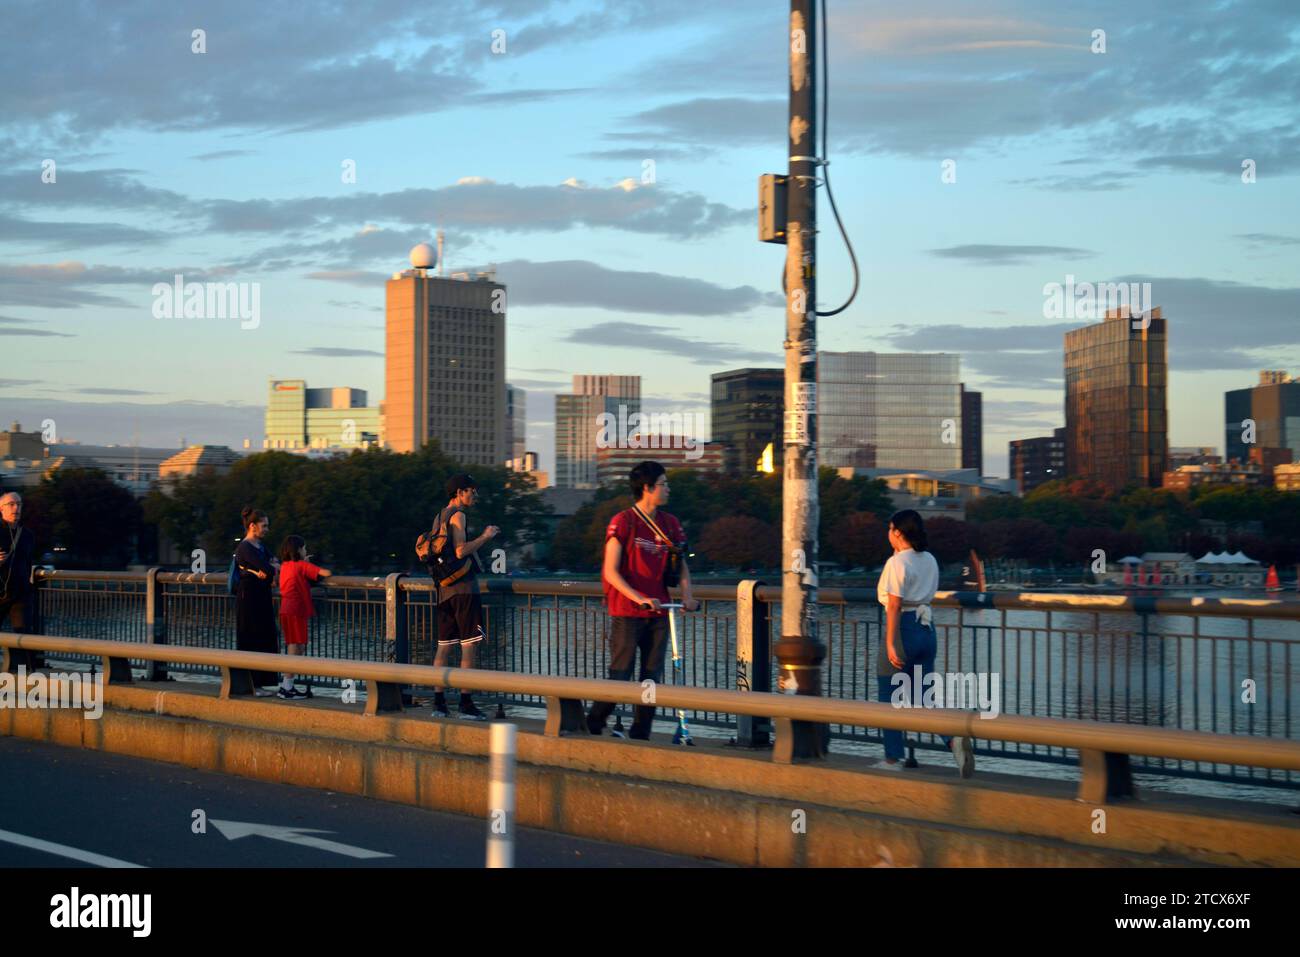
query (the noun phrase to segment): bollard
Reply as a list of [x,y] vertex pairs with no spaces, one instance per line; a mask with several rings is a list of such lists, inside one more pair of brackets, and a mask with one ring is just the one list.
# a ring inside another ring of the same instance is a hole
[[487,868],[512,868],[514,859],[515,773],[517,728],[514,724],[497,722],[490,725],[490,755],[489,826],[487,842]]

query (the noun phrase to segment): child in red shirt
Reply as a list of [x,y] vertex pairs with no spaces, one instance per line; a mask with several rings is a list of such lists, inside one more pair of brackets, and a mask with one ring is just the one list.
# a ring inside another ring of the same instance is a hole
[[[293,655],[305,655],[308,619],[315,615],[310,593],[310,584],[321,578],[329,578],[332,573],[311,563],[305,549],[305,542],[300,536],[290,535],[283,542],[279,550],[280,565],[279,582],[281,597],[280,620],[286,646],[286,653]],[[277,694],[280,698],[290,699],[308,697],[294,688],[294,674],[285,674]]]

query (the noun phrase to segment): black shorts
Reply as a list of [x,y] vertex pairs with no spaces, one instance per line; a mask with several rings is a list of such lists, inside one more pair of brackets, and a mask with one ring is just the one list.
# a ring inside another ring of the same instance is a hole
[[439,603],[437,608],[438,646],[475,643],[484,640],[483,617],[481,595],[477,593],[454,595]]

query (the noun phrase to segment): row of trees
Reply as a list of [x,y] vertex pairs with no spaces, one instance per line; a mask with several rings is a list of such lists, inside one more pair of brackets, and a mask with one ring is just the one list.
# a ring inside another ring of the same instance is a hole
[[545,511],[532,477],[500,467],[466,467],[443,454],[434,442],[416,453],[402,454],[373,448],[319,461],[275,450],[243,458],[224,476],[207,471],[185,479],[168,491],[154,489],[144,501],[144,516],[180,547],[192,543],[224,563],[242,535],[240,510],[250,504],[268,513],[272,546],[289,534],[301,535],[316,558],[336,571],[373,574],[386,570],[412,570],[417,561],[412,547],[417,536],[428,529],[438,510],[446,504],[445,482],[455,472],[470,472],[478,483],[479,501],[471,521],[477,529],[493,523],[503,530],[492,546],[510,549],[539,540],[546,534]]
[[[692,567],[773,567],[779,564],[782,493],[780,474],[759,474],[737,477],[681,470],[669,472],[670,496],[669,511],[681,521],[693,551]],[[832,469],[821,469],[819,477],[820,513],[819,535],[821,559],[862,564],[851,553],[857,540],[842,534],[845,527],[874,518],[881,542],[888,548],[884,525],[893,510],[884,483],[864,478],[843,479]],[[591,570],[599,566],[609,519],[632,504],[630,491],[615,486],[598,489],[594,500],[560,523],[553,540],[552,561],[558,567]]]
[[448,499],[443,488],[449,475],[468,470],[478,482],[480,499],[472,520],[476,529],[494,523],[503,529],[493,546],[510,550],[542,539],[547,533],[547,514],[531,477],[502,468],[463,467],[432,444],[411,455],[371,449],[321,461],[274,450],[243,458],[222,476],[209,469],[164,488],[155,487],[141,502],[98,469],[59,469],[25,495],[24,522],[35,534],[39,553],[64,568],[119,569],[131,562],[156,563],[158,531],[179,549],[187,566],[193,549],[203,549],[208,571],[223,571],[242,533],[240,514],[246,504],[263,510],[270,518],[270,543],[274,548],[288,533],[302,536],[317,559],[339,572],[375,574],[385,570],[412,570],[416,562],[412,544]]
[[[455,471],[471,471],[480,487],[473,525],[499,524],[503,533],[494,544],[517,556],[519,547],[551,538],[550,565],[591,572],[598,568],[608,519],[632,502],[625,489],[605,488],[551,533],[550,514],[529,476],[502,468],[462,467],[431,444],[415,454],[400,454],[372,449],[323,461],[277,451],[242,458],[225,476],[208,471],[153,491],[141,503],[99,470],[59,469],[27,493],[23,520],[36,533],[38,549],[64,567],[118,569],[132,561],[155,562],[158,530],[188,557],[191,548],[205,549],[210,570],[220,570],[242,534],[239,510],[248,503],[270,514],[273,545],[290,532],[304,536],[315,556],[340,571],[372,574],[387,570],[410,570],[415,562],[411,544],[445,500],[444,482]],[[1102,549],[1109,561],[1146,551],[1241,551],[1266,564],[1300,563],[1300,495],[1263,488],[1198,488],[1186,494],[1135,488],[1116,493],[1089,481],[1048,482],[1025,497],[993,496],[971,504],[965,521],[939,517],[925,522],[932,550],[942,563],[962,562],[972,548],[986,558],[1084,566]],[[693,568],[774,568],[779,564],[781,496],[780,474],[734,477],[673,470],[669,510],[681,520],[691,542]],[[832,469],[820,473],[820,559],[848,566],[877,567],[888,557],[887,522],[893,508],[883,481],[842,478]]]
[[[925,522],[931,549],[942,563],[963,562],[973,548],[984,558],[1022,561],[1039,567],[1051,563],[1083,567],[1103,551],[1108,561],[1148,551],[1188,552],[1198,557],[1208,551],[1239,550],[1266,564],[1300,563],[1300,495],[1263,488],[1194,489],[1190,495],[1155,489],[1130,489],[1114,493],[1098,483],[1077,480],[1048,483],[1024,497],[994,496],[971,503],[965,521],[937,516]],[[681,520],[691,542],[693,567],[774,568],[780,563],[780,475],[759,475],[736,478],[672,471],[670,511]],[[893,508],[884,483],[863,478],[843,479],[830,469],[821,470],[820,559],[848,566],[878,567],[888,558],[887,523]],[[603,488],[594,501],[560,524],[554,543],[554,561],[564,567],[591,571],[597,566],[609,517],[632,503],[629,495]]]

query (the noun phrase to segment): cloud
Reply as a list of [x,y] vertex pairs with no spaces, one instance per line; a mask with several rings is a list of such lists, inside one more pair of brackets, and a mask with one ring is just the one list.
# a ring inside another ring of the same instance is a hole
[[697,365],[714,366],[742,362],[751,362],[774,365],[779,361],[779,352],[775,350],[764,352],[746,350],[739,346],[698,339],[684,335],[668,327],[610,320],[572,331],[561,340],[596,347],[627,349],[662,354]]
[[0,378],[0,388],[7,389],[39,384],[39,380],[14,379]]
[[119,245],[137,246],[158,243],[168,238],[165,233],[113,223],[68,222],[38,221],[0,214],[0,243],[19,244],[51,250],[74,249],[89,247]]
[[115,396],[139,396],[154,395],[159,394],[151,391],[105,387],[84,387],[63,391],[69,391],[77,394]]
[[708,200],[700,194],[650,186],[628,190],[624,186],[592,187],[571,184],[524,185],[487,182],[434,188],[414,188],[386,193],[370,193],[290,199],[216,200],[205,204],[211,231],[238,233],[301,230],[319,231],[334,226],[356,227],[375,221],[415,226],[427,232],[429,223],[485,232],[554,232],[582,228],[607,228],[684,238],[696,238],[754,221],[754,209],[739,209]]
[[[1296,317],[1300,315],[1300,287],[1263,287],[1223,280],[1127,275],[1105,281],[1120,283],[1151,283],[1152,304],[1160,307],[1167,323],[1168,360],[1172,371],[1213,371],[1258,369],[1263,364],[1300,353],[1296,332]],[[1065,331],[1092,323],[1086,320],[1064,322],[1046,321],[998,326],[967,326],[951,324],[894,327],[882,335],[894,349],[928,351],[939,341],[944,349],[961,353],[964,374],[982,376],[986,388],[1061,388]],[[1225,324],[1225,316],[1237,317],[1234,324]]]
[[1093,252],[1079,248],[1042,245],[1019,245],[968,244],[928,250],[930,254],[943,258],[967,261],[977,265],[991,266],[1022,265],[1036,258],[1077,258],[1094,256]]
[[384,353],[379,351],[362,349],[327,347],[314,347],[304,350],[292,350],[291,354],[330,358],[337,358],[384,357]]
[[148,186],[138,178],[139,170],[120,168],[77,170],[60,164],[56,169],[56,181],[47,184],[39,177],[26,170],[0,174],[0,196],[7,204],[24,207],[46,209],[65,207],[162,211],[169,213],[193,212],[197,207],[189,198],[175,191]]
[[69,334],[45,330],[29,329],[16,329],[4,327],[0,327],[0,336],[25,337],[66,337],[71,338],[76,336]]
[[368,272],[363,270],[331,270],[309,273],[306,278],[328,281],[345,283],[373,289],[380,288],[388,276],[381,273]]
[[190,158],[192,159],[204,162],[247,156],[257,155],[257,151],[244,149],[227,149],[195,155]]
[[[1300,100],[1300,49],[1294,43],[1300,10],[1282,0],[1251,6],[1251,17],[1227,17],[1221,5],[1195,7],[1168,0],[1136,7],[1124,0],[1094,0],[1082,7],[1006,0],[972,15],[972,7],[947,0],[916,0],[905,9],[879,3],[845,4],[830,13],[829,46],[832,139],[837,153],[890,153],[928,159],[980,152],[996,156],[1074,138],[1091,153],[1090,164],[1113,167],[1120,156],[1133,170],[1036,181],[1031,186],[1080,190],[1119,188],[1136,175],[1158,169],[1239,175],[1242,158],[1256,158],[1262,174],[1300,170],[1300,136],[1293,104]],[[772,95],[784,88],[787,56],[779,18],[750,7],[699,41],[666,56],[631,65],[616,89],[651,89],[681,98],[627,115],[622,122],[647,140],[723,149],[759,143],[784,127],[784,98]],[[1107,28],[1108,52],[1091,53],[1093,27]],[[708,76],[710,97],[699,97],[699,77]]]
[[129,286],[142,301],[155,283],[171,283],[175,275],[181,274],[187,282],[200,282],[230,278],[217,268],[208,270],[192,267],[146,268],[131,268],[115,266],[89,266],[79,261],[70,260],[61,262],[14,265],[0,265],[0,304],[32,306],[47,308],[75,308],[88,305],[115,307],[131,307],[137,304],[117,296],[107,295],[86,287],[104,286],[113,287]]
[[1140,178],[1134,171],[1101,170],[1096,172],[1078,175],[1059,175],[1013,179],[1006,181],[1011,185],[1024,186],[1052,191],[1066,191],[1109,192],[1134,186],[1133,180]]
[[1285,246],[1300,245],[1300,237],[1271,233],[1262,233],[1235,234],[1235,237],[1256,245],[1268,245]]
[[614,270],[583,260],[544,262],[514,260],[496,264],[498,279],[509,286],[509,305],[538,306],[587,306],[627,312],[680,315],[711,316],[735,315],[760,307],[783,309],[784,301],[779,293],[765,293],[751,286],[726,287],[703,280],[647,271]]

